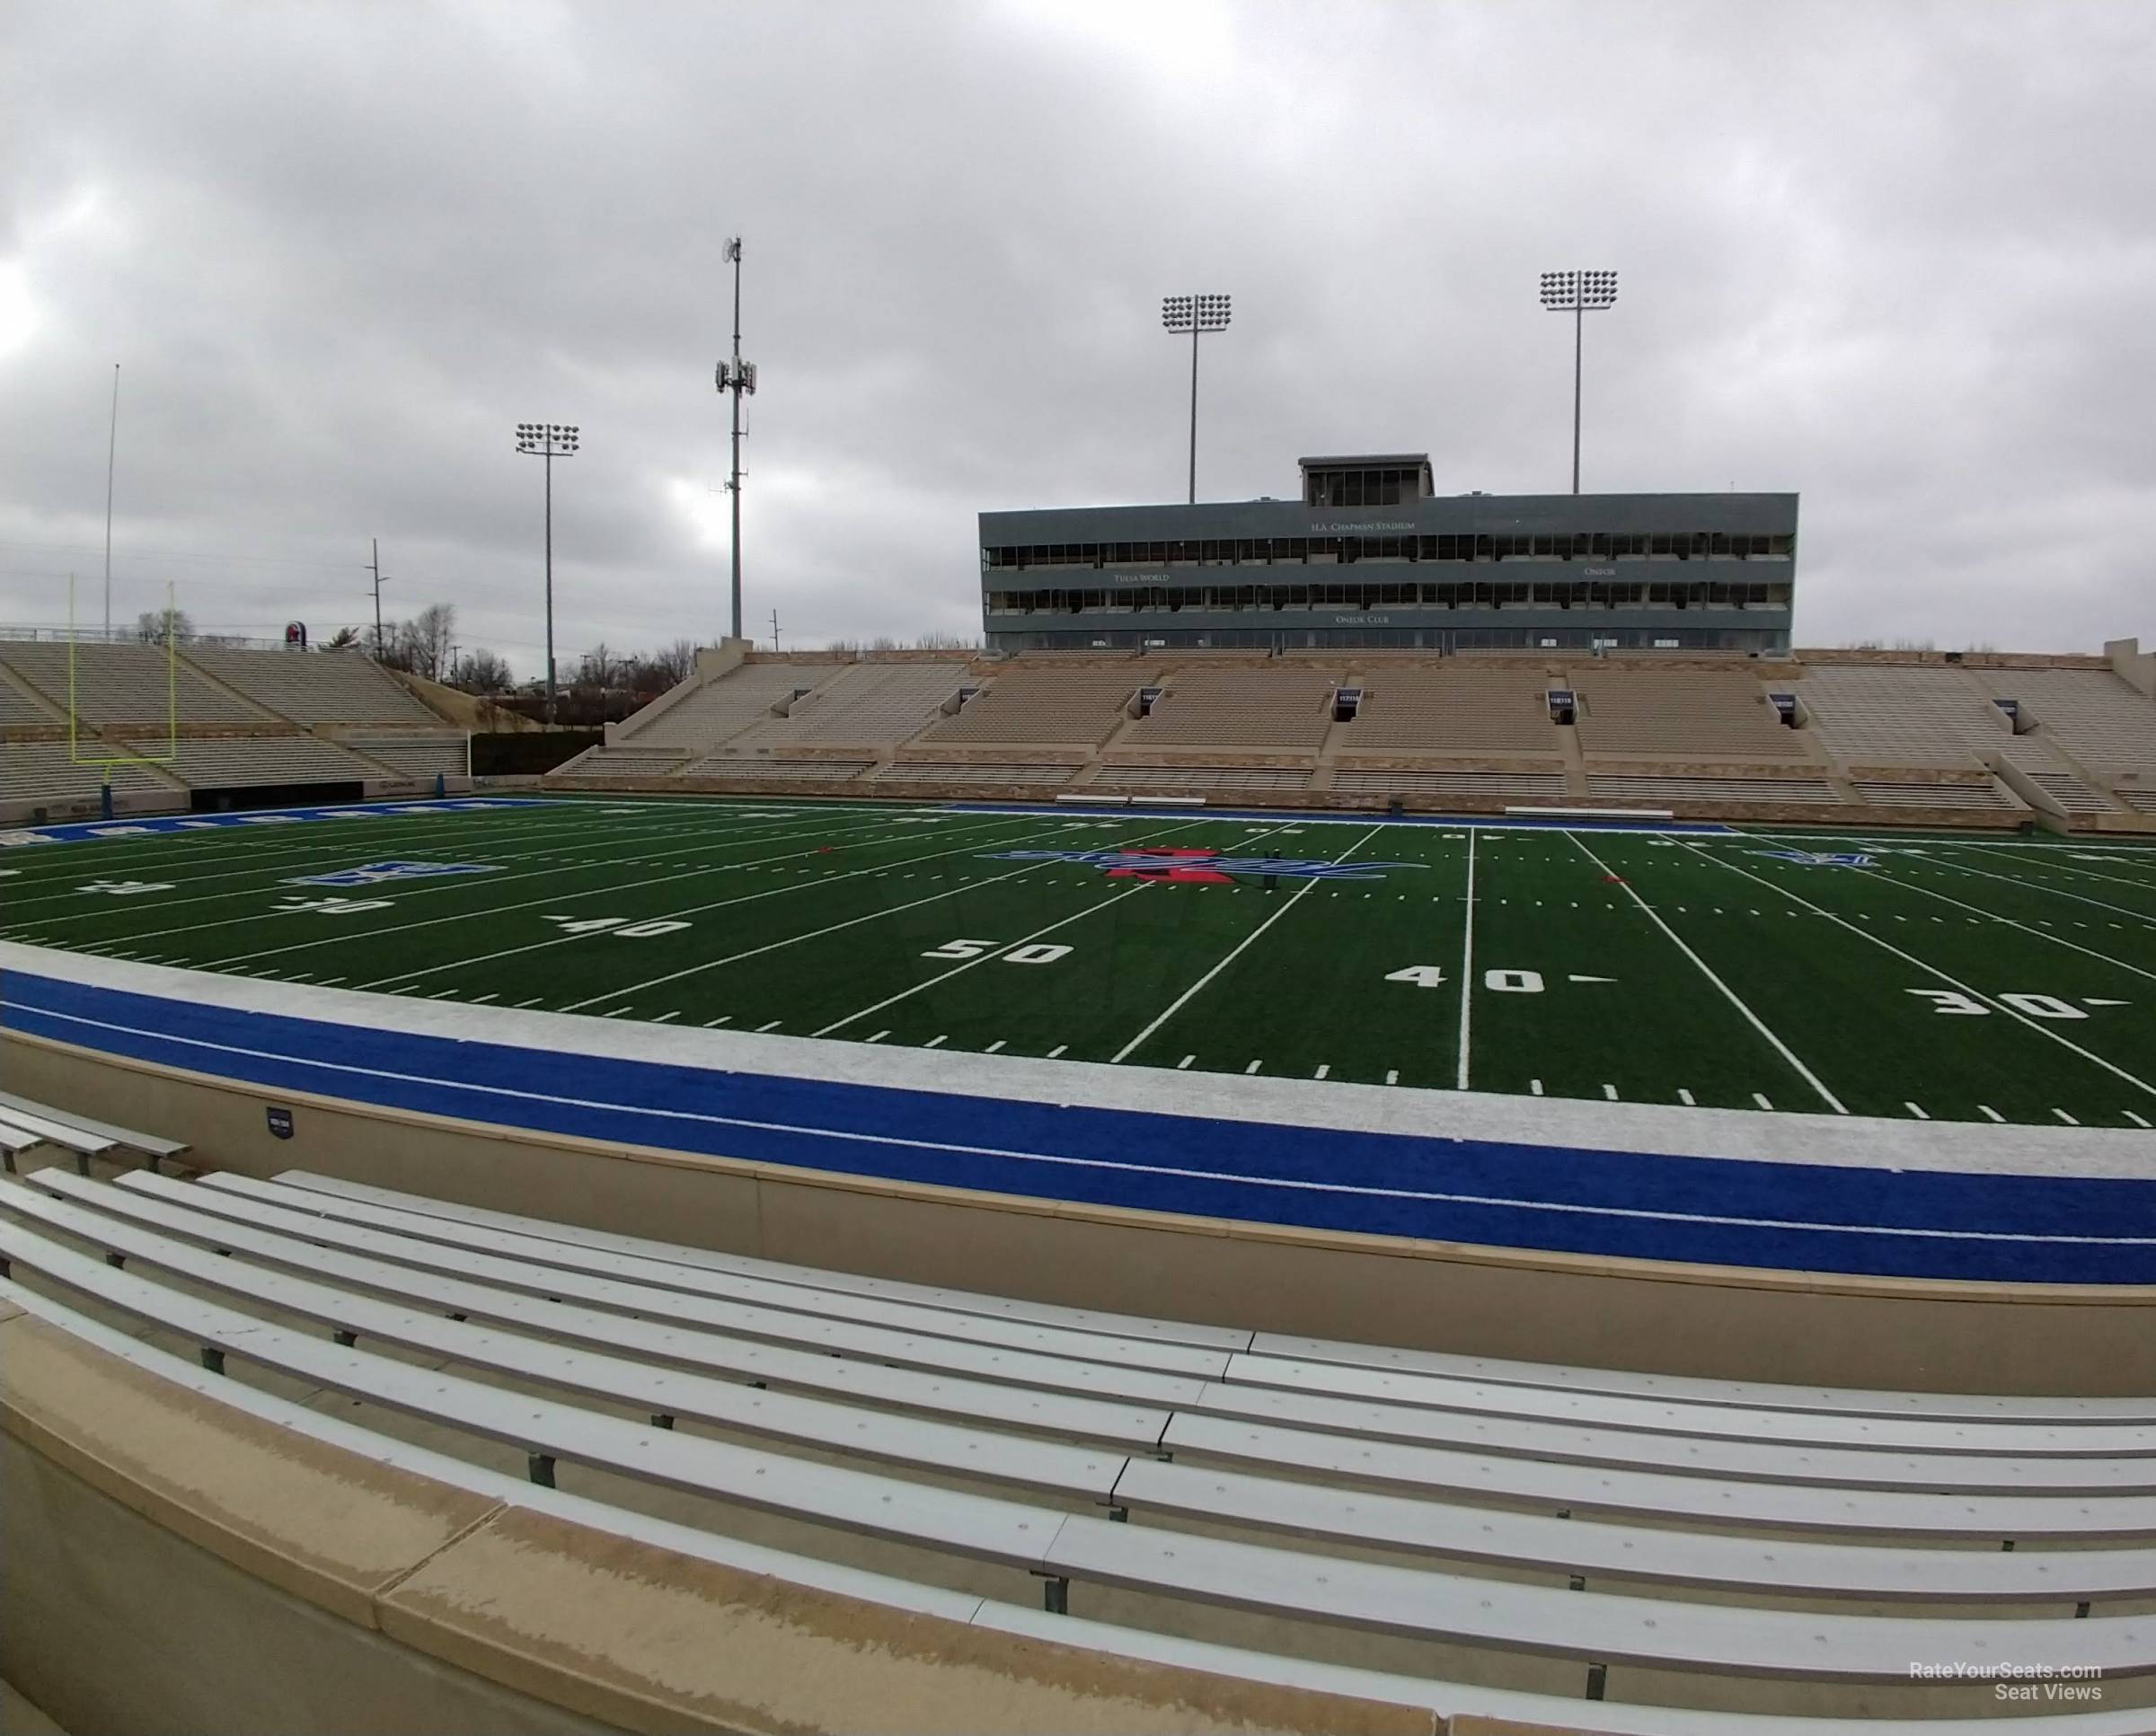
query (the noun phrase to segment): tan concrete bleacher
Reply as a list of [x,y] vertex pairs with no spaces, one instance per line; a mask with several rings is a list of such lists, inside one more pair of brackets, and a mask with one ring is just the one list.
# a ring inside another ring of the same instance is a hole
[[49,704],[37,697],[32,690],[18,684],[10,675],[4,665],[0,665],[0,728],[24,727],[48,727],[65,724],[65,712],[59,706]]
[[921,738],[923,744],[1100,744],[1126,720],[1126,708],[1141,686],[1149,684],[1150,666],[1126,663],[1109,667],[1016,668],[1000,673],[954,717],[928,729]]
[[287,736],[182,736],[172,747],[173,757],[169,769],[192,787],[203,788],[326,781],[362,782],[383,775],[332,742],[296,733]]
[[1868,777],[1852,778],[1851,786],[1866,803],[1886,806],[1981,809],[2013,808],[2022,806],[2010,793],[1991,778],[1979,781],[1952,780],[1928,781]]
[[356,652],[323,653],[191,646],[184,649],[181,657],[282,716],[304,723],[340,723],[442,727],[443,719],[418,701],[406,689],[367,657]]
[[1101,786],[1142,790],[1204,789],[1302,789],[1309,788],[1315,771],[1312,767],[1255,767],[1194,764],[1180,765],[1114,764],[1103,767],[1095,782]]
[[0,640],[0,660],[58,708],[68,703],[71,648],[73,651],[76,715],[85,725],[139,730],[167,727],[176,715],[182,723],[246,727],[277,721],[259,708],[221,691],[180,658],[168,669],[165,651],[155,646]]
[[1571,668],[1567,678],[1576,695],[1576,732],[1581,752],[1590,757],[1653,757],[1674,759],[1816,762],[1818,755],[1806,735],[1783,727],[1757,678],[1747,673],[1691,670],[1675,672],[1607,664]]
[[842,665],[743,664],[701,687],[641,726],[633,717],[623,729],[618,745],[637,747],[677,746],[698,753],[707,753],[729,738],[769,717],[776,707],[803,690],[811,690],[837,672]]
[[[16,802],[95,800],[106,768],[74,760],[66,739],[48,740],[0,740],[0,805]],[[123,762],[110,768],[110,785],[117,796],[147,796],[178,792],[178,784],[154,770]],[[88,739],[77,743],[76,752],[93,757],[111,754],[117,751],[99,740]]]
[[1834,804],[1843,799],[1825,778],[1715,777],[1674,774],[1588,773],[1588,793],[1595,798],[1637,804],[1704,803],[1776,803]]
[[1561,755],[1562,744],[1548,707],[1547,692],[1554,683],[1538,670],[1447,667],[1440,669],[1375,669],[1368,673],[1359,712],[1347,730],[1344,745],[1356,751],[1395,749],[1447,753]]
[[874,778],[876,783],[923,783],[957,785],[1058,785],[1069,782],[1082,768],[1080,764],[1054,762],[899,761],[882,766]]
[[2054,737],[2081,765],[2099,774],[2130,774],[2145,780],[2156,780],[2156,701],[2142,694],[2109,671],[2056,669],[1986,669],[1972,673],[1972,678],[1995,697],[2019,700],[2044,735]]
[[889,745],[907,739],[931,721],[966,682],[966,663],[956,659],[949,664],[861,664],[844,668],[794,705],[787,716],[753,724],[725,742],[725,756],[778,753],[795,744]]
[[1792,687],[1823,745],[1846,763],[1976,770],[2012,741],[2010,724],[1966,672],[1957,668],[1825,665],[1807,666]]
[[[844,781],[868,771],[874,762],[858,759],[747,759],[719,755],[699,758],[682,769],[684,775],[694,777],[720,777],[764,781],[799,780],[818,782]],[[621,750],[608,750],[610,757]]]
[[1127,747],[1196,747],[1228,749],[1318,748],[1332,726],[1331,697],[1339,683],[1337,665],[1315,668],[1177,668],[1166,674],[1164,690],[1148,715],[1133,725],[1118,744]]
[[1483,771],[1462,768],[1340,767],[1334,771],[1332,788],[1339,792],[1388,796],[1416,796],[1436,801],[1465,800],[1480,804],[1545,805],[1563,802],[1568,789],[1563,771],[1534,772]]
[[397,771],[414,777],[464,776],[468,770],[468,738],[461,735],[430,734],[416,730],[394,735],[375,735],[344,732],[334,738],[338,744],[389,766]]

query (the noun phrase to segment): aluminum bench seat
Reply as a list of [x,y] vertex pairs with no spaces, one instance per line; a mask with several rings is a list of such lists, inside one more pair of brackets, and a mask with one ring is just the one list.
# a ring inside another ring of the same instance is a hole
[[1958,1394],[1814,1387],[1558,1364],[1261,1332],[1254,1334],[1248,1352],[1259,1356],[1586,1392],[1601,1392],[1737,1406],[1858,1414],[2058,1422],[2156,1422],[2156,1395],[2119,1397],[2102,1396]]
[[74,1153],[78,1172],[88,1175],[90,1159],[118,1149],[117,1141],[78,1125],[22,1109],[0,1110],[0,1132],[7,1141],[4,1149],[12,1170],[15,1153],[37,1145],[50,1145]]
[[[552,1514],[587,1529],[782,1582],[1049,1643],[1243,1680],[1426,1709],[1440,1718],[1478,1714],[1604,1736],[1841,1736],[1849,1721],[1783,1714],[1700,1710],[1614,1701],[1590,1702],[1555,1695],[1462,1684],[1227,1645],[1052,1613],[770,1548],[531,1483],[387,1436],[215,1374],[82,1315],[49,1297],[0,1280],[0,1299],[116,1359],[218,1405],[331,1447],[499,1502]],[[2024,1736],[2147,1736],[2148,1710],[2130,1708],[2020,1718],[2006,1727],[1991,1719],[1867,1719],[1866,1736],[1996,1736],[2003,1727]]]
[[331,1344],[184,1294],[48,1243],[33,1254],[39,1270],[67,1289],[251,1362],[421,1419],[524,1450],[547,1481],[561,1459],[793,1519],[1036,1573],[1057,1585],[1077,1581],[1348,1627],[1613,1664],[1791,1679],[1880,1683],[1906,1681],[1911,1658],[2043,1659],[2057,1669],[2099,1670],[2107,1681],[2156,1672],[2156,1616],[1966,1621],[1713,1607],[1513,1584],[1165,1531],[775,1455],[607,1416]]
[[[1170,1414],[1133,1412],[1135,1426],[1118,1437],[1106,1427],[1078,1432],[1119,1441],[1135,1456],[1106,1486],[1097,1481],[1093,1459],[1081,1459],[1067,1493],[1131,1508],[1562,1573],[1750,1588],[1775,1594],[1993,1601],[2061,1599],[2080,1603],[2156,1593],[2156,1550],[2088,1550],[2052,1553],[1886,1548],[1721,1538],[1461,1507],[1150,1459]],[[56,1176],[62,1200],[31,1188],[0,1189],[0,1208],[106,1250],[346,1332],[354,1330],[544,1381],[808,1443],[820,1443],[900,1462],[937,1463],[949,1441],[897,1426],[888,1442],[862,1435],[854,1410],[837,1420],[756,1404],[743,1416],[738,1389],[722,1387],[700,1407],[673,1385],[661,1391],[634,1382],[656,1372],[647,1362],[624,1361],[630,1379],[574,1359],[573,1353],[514,1338],[514,1359],[501,1359],[489,1336],[404,1308],[383,1309],[331,1283],[372,1283],[377,1269],[394,1278],[402,1269],[329,1255],[303,1279],[286,1279],[69,1202],[74,1198],[140,1208],[129,1189]],[[527,1314],[511,1322],[530,1333],[551,1333],[562,1316],[610,1327],[605,1343],[640,1356],[676,1353],[676,1330],[518,1298]],[[994,1431],[1046,1424],[1038,1397],[981,1383],[966,1384],[969,1406],[952,1395],[949,1412]],[[484,1318],[490,1313],[484,1288],[417,1275],[410,1298]],[[1114,1407],[1048,1397],[1047,1412],[1068,1406],[1087,1423],[1118,1422]],[[917,1403],[904,1372],[870,1369],[888,1381],[873,1397]],[[1030,1460],[976,1474],[1044,1488]],[[836,1367],[828,1357],[806,1357],[811,1369]]]
[[2036,1551],[1858,1545],[1743,1537],[1559,1518],[1498,1508],[1477,1508],[1133,1456],[1115,1487],[1114,1502],[1130,1512],[1286,1532],[1328,1542],[1418,1552],[1443,1558],[1545,1571],[1560,1575],[1666,1582],[1781,1597],[2072,1604],[2156,1598],[2156,1547]]
[[[1804,1443],[1893,1450],[2044,1457],[2156,1454],[2156,1423],[2127,1419],[2097,1422],[1929,1417],[1764,1409],[1599,1392],[1557,1389],[1240,1354],[1230,1362],[1225,1383],[1245,1389],[1241,1414],[1319,1427],[1339,1427],[1339,1401],[1350,1406],[1355,1431],[1419,1438],[1418,1411],[1430,1410],[1544,1419],[1601,1427],[1786,1444]],[[1386,1411],[1401,1413],[1388,1423]]]
[[[1076,1434],[1121,1441],[1135,1431],[1154,1441],[1169,1405],[1198,1395],[1205,1383],[1189,1379],[1009,1351],[768,1309],[728,1305],[608,1280],[590,1280],[431,1244],[409,1244],[385,1233],[325,1226],[293,1236],[193,1208],[216,1197],[198,1186],[129,1176],[109,1186],[48,1170],[29,1178],[31,1186],[167,1234],[305,1274],[336,1273],[356,1288],[421,1300],[509,1325],[535,1321],[570,1339],[613,1347],[632,1342],[676,1360],[810,1386],[862,1390],[884,1373],[922,1376],[922,1408],[948,1408],[931,1379],[955,1393],[961,1384],[994,1387],[1004,1414],[1014,1422],[1038,1403],[1043,1418],[1056,1418],[1049,1401],[1100,1402]],[[333,1245],[319,1245],[313,1235],[334,1230]]]
[[272,1177],[273,1184],[294,1191],[387,1207],[619,1253],[638,1255],[713,1271],[734,1272],[781,1282],[1121,1337],[1144,1338],[1232,1351],[1246,1348],[1252,1335],[1249,1330],[1094,1310],[806,1266],[596,1229],[552,1220],[490,1210],[295,1169]]
[[2059,1495],[1984,1492],[1951,1494],[1721,1480],[1644,1469],[1590,1466],[1355,1439],[1336,1434],[1249,1425],[1231,1419],[1179,1412],[1162,1437],[1162,1446],[1175,1456],[1396,1491],[1513,1501],[1560,1511],[1580,1510],[1734,1528],[2011,1541],[2044,1539],[2129,1540],[2156,1536],[2156,1495]]
[[[138,1244],[157,1239],[136,1235],[128,1254],[193,1282],[331,1326],[348,1341],[359,1336],[429,1353],[473,1368],[642,1409],[655,1417],[684,1417],[796,1445],[874,1458],[1107,1504],[1126,1456],[992,1430],[984,1423],[968,1427],[903,1416],[729,1382],[606,1354],[579,1350],[345,1293],[304,1279],[235,1267],[234,1262],[171,1244],[146,1249]],[[0,1221],[0,1260],[35,1265],[50,1238]]]
[[[1777,1440],[1684,1437],[1542,1420],[1348,1404],[1319,1425],[1357,1433],[1385,1428],[1419,1443],[1595,1465],[1617,1465],[1721,1477],[1943,1491],[1970,1489],[2156,1494],[2156,1453],[2039,1457],[1783,1443]],[[422,1239],[482,1251],[567,1247],[353,1202],[359,1222],[402,1234],[418,1223]],[[1326,1409],[1323,1399],[1294,1397],[1248,1399],[1230,1388],[1197,1398],[1195,1407],[1235,1414],[1289,1413],[1291,1422]],[[195,1190],[206,1210],[223,1212],[227,1195],[272,1213],[285,1209],[264,1196],[268,1185],[236,1177],[213,1177]],[[1053,1342],[1066,1351],[1091,1344],[1096,1361],[1120,1364],[1129,1339],[1103,1340],[1056,1332]],[[657,1272],[687,1273],[641,1258],[597,1254],[588,1257],[611,1274],[625,1261],[624,1275],[641,1280]],[[721,1283],[751,1282],[758,1298],[800,1293],[757,1281],[721,1279]],[[894,1305],[901,1323],[918,1326],[922,1311]],[[1154,1352],[1211,1359],[1213,1353],[1154,1346]],[[973,1317],[934,1314],[930,1331]],[[588,1269],[587,1258],[577,1258],[567,1270]],[[872,1312],[877,1304],[861,1300],[856,1307]]]
[[0,1090],[0,1115],[12,1115],[16,1110],[57,1120],[128,1150],[141,1153],[152,1160],[153,1168],[158,1160],[183,1155],[190,1150],[188,1143],[143,1132],[61,1109],[14,1094]]
[[967,1342],[1212,1379],[1224,1371],[1227,1351],[1088,1333],[830,1291],[596,1249],[393,1209],[341,1201],[338,1217],[326,1216],[330,1201],[296,1210],[273,1185],[229,1175],[204,1178],[203,1188],[226,1201],[204,1209],[283,1214],[249,1220],[291,1229],[294,1219],[313,1214],[318,1221],[351,1223],[585,1275],[621,1279],[696,1296],[827,1316],[832,1318],[966,1338]]

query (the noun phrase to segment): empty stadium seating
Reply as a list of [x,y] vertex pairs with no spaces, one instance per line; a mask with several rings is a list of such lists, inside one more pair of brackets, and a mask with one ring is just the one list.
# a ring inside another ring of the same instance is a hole
[[1338,683],[1337,672],[1292,668],[1207,668],[1194,666],[1173,672],[1148,716],[1133,724],[1120,740],[1130,747],[1196,747],[1219,749],[1315,748],[1323,742],[1332,724],[1329,702]]
[[0,661],[63,709],[68,703],[72,667],[75,714],[84,725],[93,728],[118,727],[137,732],[167,728],[176,717],[191,723],[236,727],[281,721],[267,708],[238,697],[199,674],[184,657],[169,660],[163,648],[96,643],[75,645],[38,641],[0,641]]
[[1590,772],[1586,781],[1591,797],[1630,804],[1776,803],[1831,804],[1842,799],[1825,780],[1820,778],[1719,777],[1599,773]]
[[1553,683],[1535,669],[1497,670],[1467,665],[1440,670],[1386,669],[1371,674],[1364,684],[1363,703],[1349,730],[1349,744],[1355,750],[1402,749],[1449,753],[1560,754],[1562,747],[1546,697]]
[[1577,696],[1577,734],[1582,752],[1590,756],[1765,761],[1816,759],[1807,736],[1781,726],[1757,679],[1746,673],[1687,670],[1678,679],[1662,671],[1605,664],[1570,670],[1568,682]]
[[287,651],[190,646],[185,653],[187,661],[288,718],[303,723],[408,726],[440,729],[441,719],[413,698],[408,690],[367,657],[355,652],[303,655]]
[[1281,1681],[1450,1717],[1478,1714],[1569,1731],[1668,1736],[1845,1732],[1862,1718],[1936,1717],[1924,1730],[1966,1736],[1994,1703],[1987,1679],[1913,1680],[1911,1661],[2010,1658],[2099,1672],[2107,1691],[2090,1736],[2126,1736],[2154,1696],[2156,1402],[1803,1388],[1498,1361],[1097,1312],[733,1256],[313,1176],[86,1179],[63,1163],[0,1185],[1,1297],[40,1322],[123,1361],[190,1408],[228,1404],[296,1441],[318,1436],[324,1411],[276,1397],[287,1385],[333,1395],[342,1447],[411,1465],[397,1436],[425,1428],[429,1471],[455,1484],[521,1465],[538,1511],[568,1501],[607,1564],[587,1595],[635,1583],[658,1514],[675,1557],[748,1561],[764,1586],[825,1585],[870,1605],[962,1596],[975,1626],[1100,1653],[1201,1667],[1216,1683]]
[[755,723],[725,742],[726,756],[771,753],[798,744],[865,744],[885,745],[906,739],[940,715],[941,706],[956,694],[961,678],[962,664],[863,664],[844,668],[792,706],[787,717]]
[[1125,664],[1106,668],[1017,668],[1000,674],[955,717],[931,728],[923,739],[931,744],[985,743],[1001,744],[1057,743],[1098,745],[1127,719],[1125,708],[1151,675],[1147,667]]
[[1000,784],[1016,785],[1067,783],[1082,768],[1077,764],[1003,762],[901,762],[886,764],[875,773],[879,783],[976,785]]
[[747,727],[772,716],[776,709],[835,674],[838,665],[747,664],[706,684],[698,684],[683,700],[645,722],[633,718],[618,732],[617,744],[638,747],[677,746],[706,753]]

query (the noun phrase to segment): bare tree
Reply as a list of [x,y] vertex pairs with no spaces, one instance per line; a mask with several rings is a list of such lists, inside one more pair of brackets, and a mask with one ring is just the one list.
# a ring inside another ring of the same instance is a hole
[[615,675],[619,660],[604,641],[581,655],[575,683],[581,687],[605,690],[611,685]]
[[450,676],[450,651],[455,634],[455,612],[454,605],[437,604],[427,606],[411,624],[414,646],[416,672],[432,680],[445,681]]
[[507,691],[512,684],[512,674],[507,662],[497,653],[482,648],[466,653],[458,659],[451,674],[450,684],[468,692],[488,694]]
[[[168,619],[165,611],[146,611],[137,615],[137,638],[143,643],[161,645],[166,641]],[[198,637],[189,615],[184,610],[170,611],[170,624],[172,638],[178,644],[188,644]]]

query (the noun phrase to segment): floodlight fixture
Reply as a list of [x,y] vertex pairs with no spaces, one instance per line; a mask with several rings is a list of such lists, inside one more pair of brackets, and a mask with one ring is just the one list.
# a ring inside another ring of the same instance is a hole
[[1607,310],[1617,301],[1618,275],[1615,270],[1571,270],[1542,272],[1540,280],[1540,300],[1545,310],[1575,314],[1575,407],[1573,437],[1572,494],[1578,495],[1580,438],[1583,330],[1585,312]]
[[546,720],[551,726],[556,719],[557,697],[553,623],[553,591],[552,568],[551,468],[552,459],[575,455],[580,442],[579,426],[546,423],[520,423],[517,425],[516,450],[519,454],[542,456],[544,467],[545,579],[544,589],[546,657]]
[[1164,296],[1162,304],[1162,327],[1171,333],[1189,332],[1191,339],[1191,399],[1188,479],[1188,501],[1195,505],[1195,470],[1197,426],[1197,341],[1200,334],[1225,330],[1232,321],[1232,297],[1225,294],[1197,294]]

